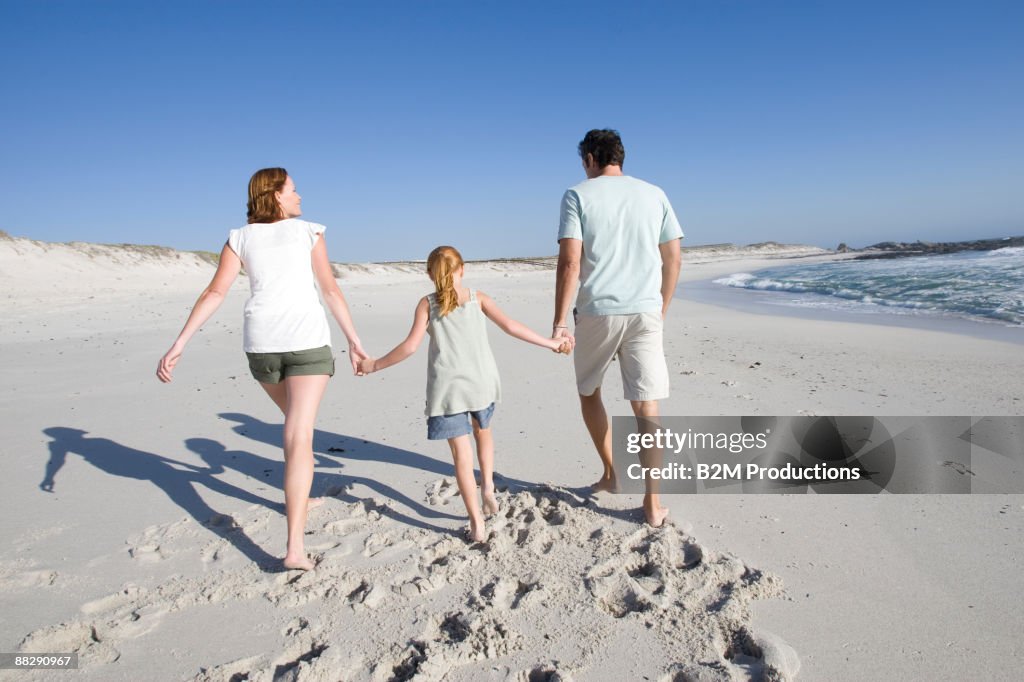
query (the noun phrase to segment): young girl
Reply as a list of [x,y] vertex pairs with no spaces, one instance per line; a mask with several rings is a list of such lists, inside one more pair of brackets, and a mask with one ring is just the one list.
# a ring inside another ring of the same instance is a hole
[[359,361],[359,372],[368,374],[395,365],[416,352],[425,332],[430,333],[426,407],[428,440],[447,439],[454,460],[457,484],[470,518],[470,540],[477,542],[485,541],[484,522],[477,500],[469,433],[474,435],[481,474],[481,490],[484,512],[494,514],[498,510],[493,481],[493,440],[489,426],[496,402],[500,401],[500,382],[496,365],[487,339],[485,315],[509,335],[556,352],[570,353],[569,340],[545,338],[506,316],[485,293],[462,287],[464,268],[462,257],[454,247],[440,246],[429,253],[427,271],[437,291],[421,299],[416,307],[413,325],[406,339],[380,359],[368,358]]

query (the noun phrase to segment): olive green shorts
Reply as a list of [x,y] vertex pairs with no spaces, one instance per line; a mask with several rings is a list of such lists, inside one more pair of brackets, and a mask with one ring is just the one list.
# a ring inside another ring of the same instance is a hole
[[333,376],[335,370],[334,361],[330,345],[326,345],[319,348],[287,352],[256,353],[246,352],[252,377],[263,383],[276,384],[289,376],[320,375]]

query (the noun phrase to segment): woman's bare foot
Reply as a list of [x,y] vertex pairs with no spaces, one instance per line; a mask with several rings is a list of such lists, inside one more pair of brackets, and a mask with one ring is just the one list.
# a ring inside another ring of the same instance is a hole
[[309,497],[307,503],[307,512],[310,510],[323,505],[325,503],[325,499],[321,497]]
[[496,514],[499,510],[498,504],[493,487],[487,489],[481,488],[482,506],[483,512],[488,515]]
[[283,564],[286,569],[293,570],[301,570],[306,571],[311,570],[316,566],[305,554],[293,556],[289,554],[283,559]]

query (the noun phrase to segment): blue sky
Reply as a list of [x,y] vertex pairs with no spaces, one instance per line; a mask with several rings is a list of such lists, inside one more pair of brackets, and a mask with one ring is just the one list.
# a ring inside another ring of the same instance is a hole
[[772,2],[296,2],[0,2],[3,105],[0,109],[0,179],[12,200],[0,223],[8,233],[42,240],[158,244],[185,249],[220,250],[229,229],[244,224],[246,180],[260,166],[288,167],[303,197],[304,218],[327,224],[330,255],[336,262],[422,258],[437,244],[452,243],[470,258],[553,254],[560,194],[584,178],[574,148],[586,129],[611,126],[621,131],[627,150],[625,171],[664,187],[687,234],[686,245],[767,241],[860,246],[888,239],[958,240],[1024,233],[1024,4],[1011,2],[911,3]]

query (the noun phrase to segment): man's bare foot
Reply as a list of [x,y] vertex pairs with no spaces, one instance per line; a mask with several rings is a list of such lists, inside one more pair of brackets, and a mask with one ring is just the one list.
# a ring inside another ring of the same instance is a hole
[[657,528],[662,526],[669,514],[669,510],[667,508],[659,506],[656,510],[651,511],[646,508],[644,509],[644,513],[646,521],[650,526]]
[[591,491],[595,493],[600,492],[605,492],[614,493],[618,492],[617,481],[612,477],[603,477],[591,486]]
[[497,513],[499,509],[498,503],[495,496],[494,489],[482,489],[481,492],[483,512],[488,515],[492,515]]
[[293,570],[301,570],[306,571],[311,570],[316,566],[305,554],[293,556],[289,554],[283,559],[283,564],[286,569]]
[[472,519],[470,521],[470,528],[468,534],[470,541],[475,542],[483,542],[486,540],[486,536],[484,528],[484,524],[482,518],[478,523]]

